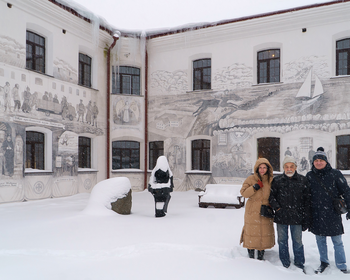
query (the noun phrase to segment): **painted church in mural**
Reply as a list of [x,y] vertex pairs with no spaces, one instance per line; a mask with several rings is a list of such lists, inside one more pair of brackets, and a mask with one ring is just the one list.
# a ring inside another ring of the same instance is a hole
[[0,203],[66,196],[90,191],[97,182],[112,177],[122,176],[130,179],[133,191],[142,191],[147,185],[148,177],[160,155],[166,155],[174,177],[175,191],[203,189],[208,183],[239,184],[251,173],[257,157],[269,158],[275,173],[282,172],[281,164],[285,155],[293,155],[298,163],[298,172],[305,175],[310,169],[313,155],[318,147],[324,147],[331,165],[350,177],[350,17],[350,1],[335,1],[265,14],[184,28],[146,32],[129,32],[116,29],[83,11],[75,9],[60,1],[51,0],[45,1],[33,0],[32,6],[17,0],[9,2],[0,0],[1,21],[7,21],[7,26],[0,24]]

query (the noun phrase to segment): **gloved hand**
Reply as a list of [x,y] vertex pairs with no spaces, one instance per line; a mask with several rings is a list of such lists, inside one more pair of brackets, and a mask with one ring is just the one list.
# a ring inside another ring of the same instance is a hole
[[258,180],[258,183],[253,186],[255,190],[258,190],[263,187],[263,185],[262,181]]
[[349,220],[350,218],[350,213],[349,211],[346,215],[346,219]]

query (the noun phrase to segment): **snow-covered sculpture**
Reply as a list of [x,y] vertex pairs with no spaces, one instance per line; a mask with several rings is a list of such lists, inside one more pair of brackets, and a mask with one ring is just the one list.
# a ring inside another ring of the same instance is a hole
[[162,217],[166,215],[167,211],[168,204],[170,200],[171,196],[170,197],[170,192],[172,192],[174,187],[173,182],[173,175],[169,167],[169,164],[165,156],[160,156],[157,160],[156,166],[152,171],[150,178],[148,187],[148,191],[154,196],[155,204],[155,217]]
[[91,192],[89,201],[87,207],[83,211],[84,214],[95,215],[112,215],[116,213],[111,210],[111,204],[119,199],[126,197],[131,189],[131,183],[127,177],[117,177],[115,178],[108,179],[100,182],[95,185]]

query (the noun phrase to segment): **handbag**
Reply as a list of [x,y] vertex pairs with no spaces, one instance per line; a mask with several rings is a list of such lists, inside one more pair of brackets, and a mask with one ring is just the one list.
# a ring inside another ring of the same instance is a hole
[[347,208],[344,198],[342,196],[339,198],[333,198],[333,205],[336,212],[341,215],[342,214],[348,213]]
[[275,215],[273,210],[271,206],[269,205],[261,205],[260,215],[267,218],[274,218]]
[[337,214],[342,215],[340,214],[344,214],[348,212],[346,202],[345,204],[345,200],[340,194],[340,197],[336,198],[333,197],[326,188],[320,178],[316,175],[315,175],[317,179],[326,192],[332,199],[333,207]]

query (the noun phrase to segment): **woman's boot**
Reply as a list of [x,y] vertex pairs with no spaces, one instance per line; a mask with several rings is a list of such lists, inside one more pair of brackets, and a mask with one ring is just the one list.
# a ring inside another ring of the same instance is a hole
[[254,259],[255,250],[253,249],[248,249],[248,252],[249,258],[253,258]]
[[259,250],[258,250],[258,260],[264,260],[264,252],[266,251],[262,250],[261,251]]

